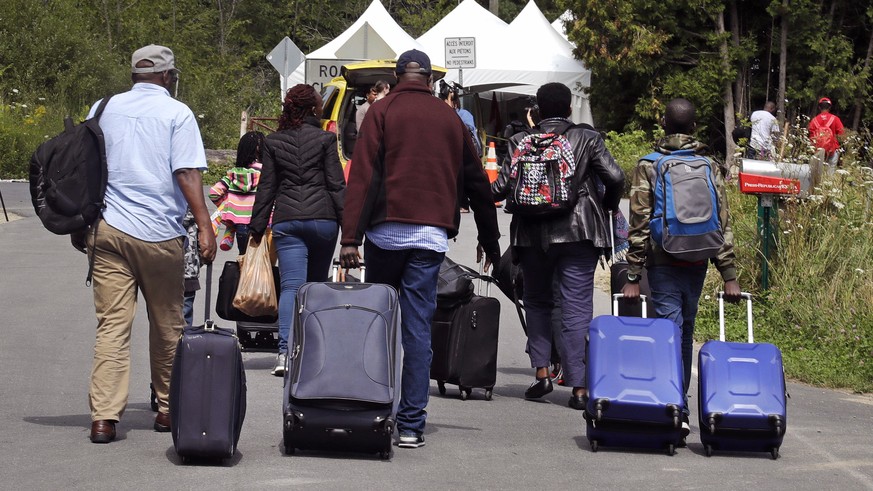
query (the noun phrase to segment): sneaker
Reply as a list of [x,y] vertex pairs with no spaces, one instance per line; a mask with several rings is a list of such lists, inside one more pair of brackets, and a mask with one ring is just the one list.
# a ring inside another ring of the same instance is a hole
[[688,415],[684,414],[683,413],[682,420],[681,431],[681,435],[683,440],[689,435],[691,431],[690,426],[689,419]]
[[279,353],[276,360],[276,364],[274,368],[271,373],[275,376],[279,377],[283,377],[285,374],[287,357],[287,353]]
[[419,435],[401,435],[398,441],[397,446],[401,448],[419,448],[425,446],[425,442],[423,436]]

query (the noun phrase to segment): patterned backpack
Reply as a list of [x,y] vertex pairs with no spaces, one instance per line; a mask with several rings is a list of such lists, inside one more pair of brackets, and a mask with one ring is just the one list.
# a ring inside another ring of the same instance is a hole
[[553,133],[535,133],[526,135],[519,143],[511,161],[510,178],[512,189],[506,208],[510,213],[526,216],[549,216],[567,213],[573,209],[577,201],[578,193],[573,180],[576,169],[576,162],[569,140],[560,132]]

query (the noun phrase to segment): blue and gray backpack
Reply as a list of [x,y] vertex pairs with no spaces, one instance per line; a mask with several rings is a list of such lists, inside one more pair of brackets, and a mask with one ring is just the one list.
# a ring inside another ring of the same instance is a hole
[[718,200],[712,163],[708,158],[694,154],[694,150],[679,150],[666,154],[655,152],[640,159],[653,162],[655,175],[654,188],[654,200],[650,222],[651,239],[672,256],[681,261],[695,262],[715,257],[725,242],[719,218]]

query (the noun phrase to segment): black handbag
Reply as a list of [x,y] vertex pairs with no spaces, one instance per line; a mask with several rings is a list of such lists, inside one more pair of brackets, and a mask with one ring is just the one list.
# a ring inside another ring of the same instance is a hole
[[[233,300],[236,294],[240,276],[240,266],[238,261],[226,261],[219,279],[219,283],[216,306],[216,314],[221,318],[225,320],[269,324],[277,322],[279,315],[271,316],[261,316],[257,317],[249,316],[233,306]],[[277,266],[273,266],[273,276],[276,287],[277,295],[281,297],[280,278],[279,270]]]

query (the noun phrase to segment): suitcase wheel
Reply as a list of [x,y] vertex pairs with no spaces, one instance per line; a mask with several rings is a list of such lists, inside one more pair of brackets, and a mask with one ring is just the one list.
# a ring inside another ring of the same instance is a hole
[[676,452],[675,451],[675,445],[671,443],[667,445],[667,455],[670,456],[674,456]]
[[461,400],[464,401],[469,397],[473,390],[469,388],[459,387],[460,397]]
[[292,446],[287,445],[283,445],[283,447],[285,455],[293,455],[295,452],[295,448]]
[[159,404],[158,401],[157,396],[154,390],[153,384],[150,384],[150,407],[152,412],[158,412],[159,408]]
[[598,441],[596,440],[592,440],[590,443],[590,445],[592,452],[596,453],[598,450]]
[[443,396],[446,394],[446,389],[445,382],[443,381],[437,381],[439,393]]
[[713,453],[713,449],[711,445],[708,444],[704,446],[704,450],[705,454],[707,457],[711,457]]
[[380,451],[379,454],[380,459],[385,460],[389,460],[390,458],[390,450],[388,451]]
[[779,457],[779,448],[777,447],[773,447],[770,451],[771,456],[773,460],[777,460]]
[[485,392],[485,400],[487,401],[491,401],[492,399],[493,393],[493,389],[486,389]]

